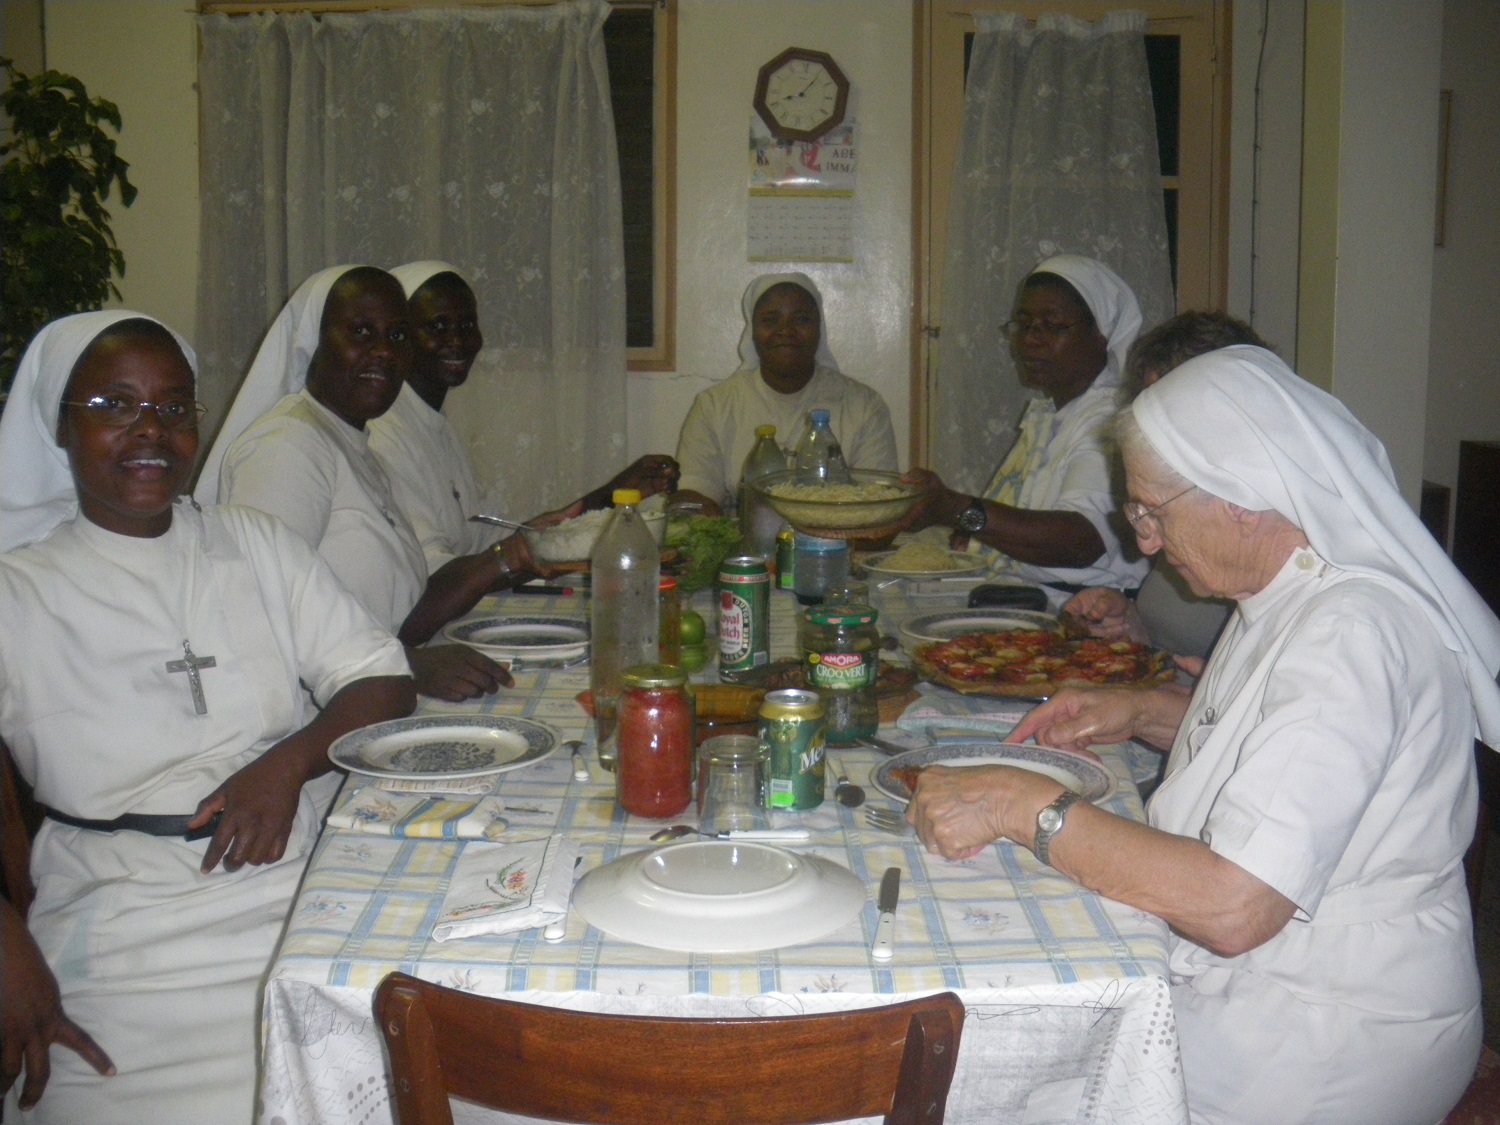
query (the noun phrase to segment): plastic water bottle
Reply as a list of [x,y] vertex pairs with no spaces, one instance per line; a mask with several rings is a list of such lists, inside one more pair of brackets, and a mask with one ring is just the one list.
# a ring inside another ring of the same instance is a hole
[[594,702],[598,760],[606,769],[614,769],[617,757],[618,735],[617,717],[623,670],[632,666],[658,662],[660,553],[654,537],[636,509],[642,498],[638,489],[618,489],[613,492],[614,511],[595,544],[591,556],[591,627],[590,684]]
[[795,537],[795,559],[794,588],[799,601],[802,605],[811,605],[823,602],[830,587],[843,582],[849,575],[850,559],[848,542],[841,540],[810,536],[799,532]]
[[743,553],[768,558],[774,556],[777,536],[785,523],[759,492],[750,487],[753,482],[772,473],[784,471],[787,467],[786,456],[775,439],[776,429],[774,425],[763,425],[756,428],[756,440],[745,460],[739,490],[739,516]]
[[809,427],[800,440],[794,453],[793,466],[797,473],[797,483],[849,484],[851,480],[839,442],[830,427],[830,412],[824,408],[809,411]]

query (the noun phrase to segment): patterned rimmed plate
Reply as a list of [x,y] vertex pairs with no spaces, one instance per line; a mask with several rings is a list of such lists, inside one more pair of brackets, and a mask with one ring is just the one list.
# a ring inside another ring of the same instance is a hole
[[468,645],[495,658],[524,660],[529,663],[545,661],[568,662],[581,658],[588,651],[589,631],[586,620],[575,617],[544,615],[492,615],[464,619],[449,624],[442,632],[447,640]]
[[870,573],[883,576],[916,580],[929,580],[955,577],[972,577],[976,572],[988,569],[990,560],[960,552],[950,551],[944,552],[954,565],[940,569],[897,569],[887,565],[890,559],[899,552],[893,550],[875,553],[858,560],[858,564]]
[[334,764],[353,773],[393,780],[456,780],[500,773],[535,763],[549,757],[560,741],[557,732],[542,723],[523,718],[503,716],[430,715],[415,716],[374,724],[339,737],[327,751]]
[[959,766],[1008,765],[1029,770],[1048,776],[1092,802],[1106,798],[1116,790],[1116,778],[1108,768],[1092,756],[1030,744],[1003,743],[990,741],[933,746],[906,752],[883,761],[872,773],[871,780],[876,789],[894,800],[904,803],[910,800],[910,791],[902,776],[905,771],[930,765]]
[[1018,629],[1056,629],[1059,621],[1055,615],[1029,610],[994,608],[962,609],[919,616],[902,623],[901,630],[911,640],[921,643],[942,642],[967,634],[997,632]]

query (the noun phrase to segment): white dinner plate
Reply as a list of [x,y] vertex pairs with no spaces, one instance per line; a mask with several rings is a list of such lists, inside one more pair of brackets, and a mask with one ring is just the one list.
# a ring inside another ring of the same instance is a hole
[[585,874],[574,889],[572,905],[588,922],[609,935],[650,947],[680,952],[739,953],[774,949],[817,940],[858,916],[868,896],[864,884],[846,868],[816,856],[797,854],[771,845],[736,841],[699,841],[630,853]]
[[1018,629],[1056,629],[1058,622],[1057,616],[1033,610],[994,608],[977,608],[929,614],[906,621],[901,625],[902,632],[909,638],[919,643],[940,642],[971,633],[997,632]]
[[381,722],[343,735],[330,746],[328,753],[333,763],[353,773],[394,780],[456,780],[494,774],[516,769],[547,758],[558,744],[558,733],[542,723],[518,717],[483,715],[427,715]]
[[946,552],[954,565],[944,569],[894,569],[885,564],[897,551],[887,551],[871,554],[857,562],[867,571],[879,575],[917,580],[926,580],[970,576],[989,567],[989,560],[961,552],[952,551]]
[[991,741],[927,747],[900,754],[883,761],[872,773],[871,780],[877,790],[903,804],[910,799],[910,792],[894,771],[907,767],[918,767],[930,765],[967,766],[1003,764],[1025,769],[1045,775],[1093,802],[1106,798],[1116,790],[1116,777],[1106,766],[1090,757],[1068,751],[1028,744],[1004,743]]
[[450,623],[443,631],[444,638],[467,645],[495,658],[538,662],[566,663],[583,658],[588,651],[589,633],[587,622],[577,617],[542,615],[491,615],[468,618]]

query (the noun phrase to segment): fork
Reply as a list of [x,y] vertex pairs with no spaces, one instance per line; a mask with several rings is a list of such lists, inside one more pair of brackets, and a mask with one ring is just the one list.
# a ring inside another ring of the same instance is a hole
[[908,827],[904,814],[898,811],[885,808],[872,806],[865,809],[865,817],[868,824],[875,829],[897,835],[904,835]]

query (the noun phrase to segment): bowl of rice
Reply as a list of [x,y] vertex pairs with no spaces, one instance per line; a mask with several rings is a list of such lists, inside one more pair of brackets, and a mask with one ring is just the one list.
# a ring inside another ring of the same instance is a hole
[[855,538],[893,531],[922,496],[921,487],[902,481],[898,473],[874,470],[850,469],[850,484],[798,483],[796,470],[770,474],[755,481],[752,485],[793,528],[806,534],[832,538]]
[[[552,526],[543,528],[525,527],[522,532],[533,559],[540,563],[556,565],[587,563],[596,542],[613,513],[612,507],[587,512]],[[660,494],[645,499],[637,509],[655,538],[658,548],[662,546],[666,528],[666,496]]]

